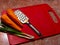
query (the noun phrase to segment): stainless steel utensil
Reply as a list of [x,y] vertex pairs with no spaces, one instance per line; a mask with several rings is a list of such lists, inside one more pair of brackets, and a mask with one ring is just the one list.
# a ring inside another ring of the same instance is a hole
[[29,18],[19,10],[15,10],[14,12],[15,14],[21,22],[21,23],[25,23],[29,25],[40,37],[41,35],[41,33],[29,22]]

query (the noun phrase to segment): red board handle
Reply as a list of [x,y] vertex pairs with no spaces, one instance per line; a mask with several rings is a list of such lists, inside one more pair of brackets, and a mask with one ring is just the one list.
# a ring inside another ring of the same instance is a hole
[[53,9],[50,11],[52,11],[58,20],[59,20],[59,18],[55,11]]
[[[52,8],[49,9],[48,12],[50,12],[49,14],[50,14],[51,17],[53,18],[53,20],[56,20],[54,22],[58,23],[60,20],[57,14],[56,13]],[[50,14],[50,13],[52,13]],[[51,14],[52,14],[52,15]],[[55,19],[54,19],[55,18]]]

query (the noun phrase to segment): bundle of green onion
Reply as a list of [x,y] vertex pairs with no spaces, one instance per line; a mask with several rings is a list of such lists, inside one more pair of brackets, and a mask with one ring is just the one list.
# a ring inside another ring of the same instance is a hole
[[12,34],[23,38],[30,39],[34,39],[34,36],[21,32],[14,29],[5,25],[3,27],[0,23],[1,27],[0,25],[0,31],[3,32],[8,32]]

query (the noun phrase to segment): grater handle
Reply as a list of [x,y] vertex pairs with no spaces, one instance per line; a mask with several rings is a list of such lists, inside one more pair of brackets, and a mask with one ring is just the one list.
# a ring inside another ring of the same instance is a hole
[[29,22],[26,23],[37,33],[35,34],[39,34],[37,35],[41,36],[41,33]]

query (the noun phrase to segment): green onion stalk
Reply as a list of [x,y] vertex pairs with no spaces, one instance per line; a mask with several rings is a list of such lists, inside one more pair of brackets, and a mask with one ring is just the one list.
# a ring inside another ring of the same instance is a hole
[[[24,33],[20,31],[18,31],[8,26],[4,25],[5,26],[0,26],[0,32],[7,32],[20,37],[28,39],[34,39],[34,36]],[[0,23],[0,25],[1,25],[1,24]]]

